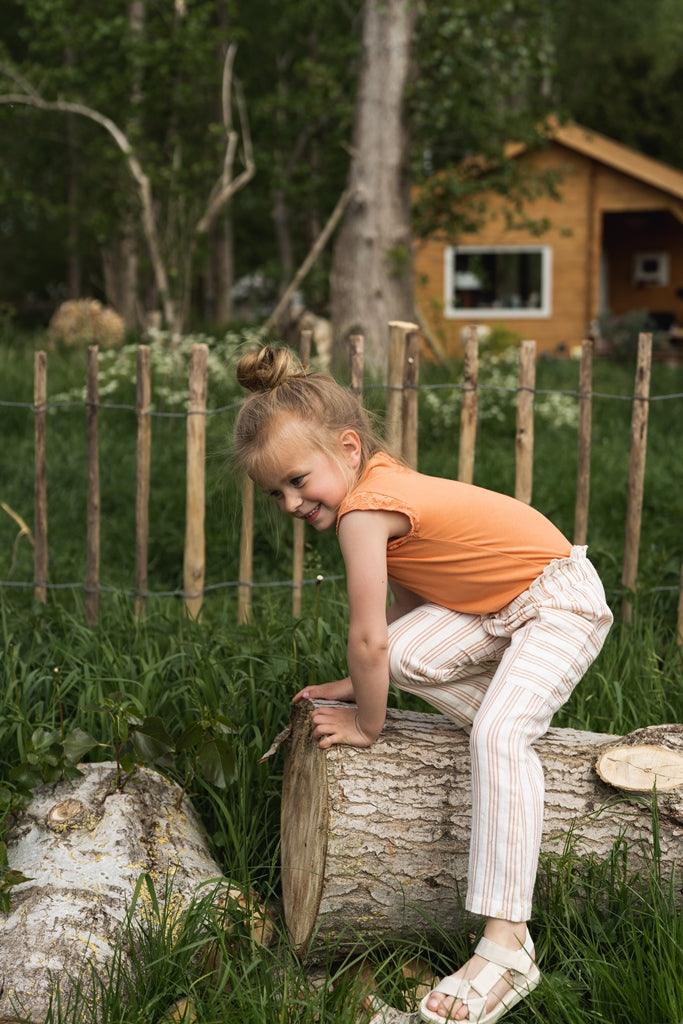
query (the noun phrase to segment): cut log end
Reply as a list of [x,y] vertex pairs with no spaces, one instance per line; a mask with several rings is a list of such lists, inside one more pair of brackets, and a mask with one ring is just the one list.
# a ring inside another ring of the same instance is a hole
[[639,793],[650,793],[656,785],[657,792],[669,792],[683,785],[683,753],[660,744],[624,744],[611,746],[602,752],[596,762],[596,772],[603,781],[622,790]]
[[[292,738],[288,748],[284,777],[281,819],[282,875],[283,904],[291,938],[298,948],[304,947],[310,938],[318,913],[323,888],[324,868],[327,846],[329,815],[326,775],[327,771],[325,755],[311,735],[310,701],[302,701],[294,710]],[[302,816],[301,808],[306,808],[306,813]],[[295,727],[298,719],[302,727]]]

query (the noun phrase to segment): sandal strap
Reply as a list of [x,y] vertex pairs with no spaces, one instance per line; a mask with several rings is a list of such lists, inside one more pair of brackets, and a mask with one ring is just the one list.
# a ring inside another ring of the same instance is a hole
[[466,979],[453,975],[449,975],[440,980],[438,984],[433,991],[440,994],[458,998],[465,999],[470,989],[470,982]]
[[438,994],[460,999],[464,1002],[468,1012],[468,1018],[460,1020],[460,1024],[468,1024],[468,1022],[475,1022],[479,1020],[484,1011],[486,1000],[486,995],[472,994],[478,991],[472,986],[470,979],[456,978],[453,974],[442,979],[433,991]]
[[484,937],[480,940],[475,949],[475,953],[495,964],[522,973],[526,973],[534,961],[532,955],[533,947],[527,931],[527,938],[522,948],[515,950],[508,949]]

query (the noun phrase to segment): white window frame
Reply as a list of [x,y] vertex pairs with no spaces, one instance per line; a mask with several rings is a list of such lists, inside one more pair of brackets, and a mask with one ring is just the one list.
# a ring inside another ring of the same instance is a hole
[[[481,319],[536,319],[547,318],[552,315],[552,250],[551,246],[531,245],[451,245],[444,248],[444,266],[445,316],[450,319],[466,320]],[[541,268],[542,280],[541,307],[533,309],[523,308],[480,308],[460,309],[452,306],[454,265],[454,257],[457,252],[470,253],[540,253],[542,258]]]

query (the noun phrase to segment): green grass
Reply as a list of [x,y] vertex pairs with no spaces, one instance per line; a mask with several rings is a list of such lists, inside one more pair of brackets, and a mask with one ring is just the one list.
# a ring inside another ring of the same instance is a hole
[[[236,725],[236,773],[225,790],[195,782],[191,792],[222,870],[237,886],[255,888],[277,914],[279,906],[279,819],[283,756],[258,764],[259,757],[288,719],[290,695],[304,684],[345,675],[346,608],[343,587],[328,580],[320,587],[305,588],[303,618],[292,622],[288,588],[255,590],[254,625],[237,628],[232,590],[207,598],[202,622],[187,621],[177,600],[150,599],[147,618],[135,621],[128,598],[103,594],[98,628],[85,627],[81,593],[52,595],[46,608],[34,606],[30,594],[0,590],[0,781],[22,758],[34,729],[81,727],[105,743],[111,740],[111,722],[96,709],[122,688],[138,700],[145,713],[159,715],[175,734],[201,710],[228,710]],[[85,989],[79,1005],[53,1007],[51,1021],[157,1022],[180,997],[191,996],[198,1022],[355,1022],[361,992],[353,977],[361,959],[372,964],[383,999],[409,1009],[412,994],[399,969],[402,962],[421,954],[442,974],[471,955],[471,938],[459,933],[430,948],[411,943],[362,948],[322,965],[334,987],[312,988],[279,923],[277,942],[269,949],[224,938],[206,904],[198,903],[179,934],[162,915],[143,924],[133,919],[120,944],[138,955],[114,960],[90,1008]],[[556,1024],[679,1024],[683,1019],[683,920],[652,845],[649,870],[634,876],[624,844],[617,841],[610,858],[585,865],[570,845],[562,856],[542,858],[531,924],[545,982],[509,1015],[510,1020]],[[622,734],[644,725],[683,720],[682,656],[674,635],[677,593],[674,589],[636,597],[632,625],[616,622],[599,657],[552,724]],[[683,503],[675,442],[683,426],[683,401],[652,403],[640,569],[643,589],[677,585],[682,545]],[[595,400],[590,551],[618,610],[630,410],[627,402]],[[78,580],[83,576],[84,520],[83,414],[58,412],[48,419],[51,579]],[[134,423],[131,414],[102,414],[103,581],[130,587],[133,562]],[[183,420],[154,420],[151,587],[177,587],[181,580],[184,505]],[[224,462],[230,417],[209,419],[208,582],[236,578],[239,517],[236,490]],[[571,535],[576,445],[571,428],[537,428],[535,504]],[[0,497],[32,522],[32,428],[30,412],[0,409],[5,442],[0,453]],[[476,482],[510,492],[513,485],[514,415],[510,404],[501,422],[483,424],[479,439]],[[274,519],[259,502],[256,571],[259,580],[288,578],[291,537],[290,523]],[[421,411],[422,470],[452,475],[457,437],[425,405]],[[32,352],[8,347],[0,350],[1,397],[30,401]],[[308,537],[305,572],[333,574],[341,568],[333,537]],[[83,357],[51,358],[50,391],[62,390],[82,378]],[[631,369],[597,362],[595,388],[619,394],[631,390]],[[572,363],[539,363],[539,387],[574,387],[578,370]],[[16,527],[5,517],[0,523],[0,578],[8,578]],[[653,393],[682,390],[679,372],[655,366]],[[209,976],[199,953],[212,941],[224,944],[217,970]],[[31,578],[31,552],[22,540],[12,578]],[[393,706],[426,710],[418,699],[393,691]],[[211,394],[215,406],[235,397],[228,390]]]

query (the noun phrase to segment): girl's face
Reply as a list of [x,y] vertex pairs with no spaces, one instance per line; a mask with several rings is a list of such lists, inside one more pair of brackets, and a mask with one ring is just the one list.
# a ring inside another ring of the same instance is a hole
[[339,507],[356,480],[360,463],[361,447],[357,432],[347,429],[339,437],[339,455],[338,459],[296,436],[289,436],[286,430],[277,439],[277,455],[259,481],[266,493],[273,497],[281,510],[297,518],[303,519],[320,532],[335,527]]

